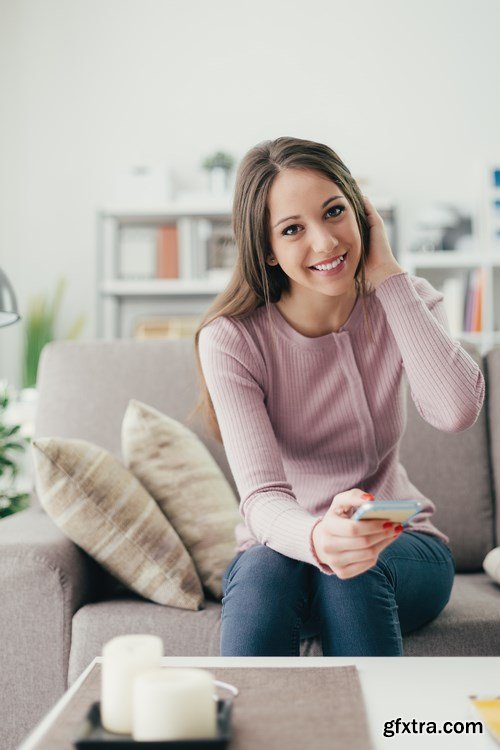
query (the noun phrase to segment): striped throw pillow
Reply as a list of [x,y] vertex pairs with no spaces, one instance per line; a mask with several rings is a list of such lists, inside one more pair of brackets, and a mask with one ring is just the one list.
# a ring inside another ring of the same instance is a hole
[[235,495],[222,471],[204,444],[195,433],[178,421],[137,400],[130,400],[122,424],[122,453],[125,463],[154,498],[165,515],[176,530],[192,558],[203,585],[219,600],[222,596],[222,575],[235,554],[235,527],[241,520]]
[[192,560],[176,532],[160,510],[153,499],[132,474],[104,449],[84,440],[51,437],[36,439],[33,443],[36,488],[42,506],[62,531],[120,581],[138,594],[156,603],[191,610],[202,609],[203,590]]

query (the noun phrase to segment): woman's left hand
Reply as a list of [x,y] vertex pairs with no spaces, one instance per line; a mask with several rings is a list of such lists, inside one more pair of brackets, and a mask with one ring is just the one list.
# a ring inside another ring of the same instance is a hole
[[363,196],[364,200],[365,210],[370,230],[370,235],[369,250],[365,266],[365,274],[366,278],[375,288],[390,275],[404,272],[404,269],[399,265],[392,252],[382,218],[372,203],[367,196]]

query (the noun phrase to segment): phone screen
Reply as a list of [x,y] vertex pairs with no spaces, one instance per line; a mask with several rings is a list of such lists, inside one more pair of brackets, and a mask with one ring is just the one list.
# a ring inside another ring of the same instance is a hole
[[422,504],[417,501],[395,501],[391,502],[383,501],[379,503],[376,501],[364,503],[353,515],[352,519],[357,521],[364,520],[389,520],[398,523],[402,523],[406,522],[419,512]]

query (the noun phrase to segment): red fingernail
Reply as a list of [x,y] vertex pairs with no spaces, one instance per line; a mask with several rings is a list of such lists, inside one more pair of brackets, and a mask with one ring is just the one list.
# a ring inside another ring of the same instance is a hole
[[375,499],[373,495],[369,493],[363,493],[362,498],[363,499],[369,500],[371,501]]
[[394,526],[394,523],[392,522],[386,522],[383,524],[383,528],[388,528]]
[[403,531],[403,526],[400,524],[395,527],[394,531],[399,533],[399,532]]

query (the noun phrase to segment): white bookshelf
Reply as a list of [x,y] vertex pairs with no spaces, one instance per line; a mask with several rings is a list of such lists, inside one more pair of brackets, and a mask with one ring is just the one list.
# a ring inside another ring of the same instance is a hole
[[[100,211],[97,218],[97,302],[96,333],[99,338],[131,337],[134,319],[174,316],[201,316],[216,295],[226,287],[230,277],[229,269],[207,269],[207,241],[215,224],[231,225],[231,196],[216,197],[199,196],[198,198],[180,199],[167,205],[146,210],[115,206]],[[179,259],[179,278],[154,278],[155,234],[161,226],[176,224]],[[146,269],[148,259],[137,257],[136,277],[122,277],[123,255],[127,245],[126,236],[135,233],[135,245],[130,248],[129,257],[141,255],[139,235],[143,232],[144,255],[152,255],[149,260],[150,270]]]

